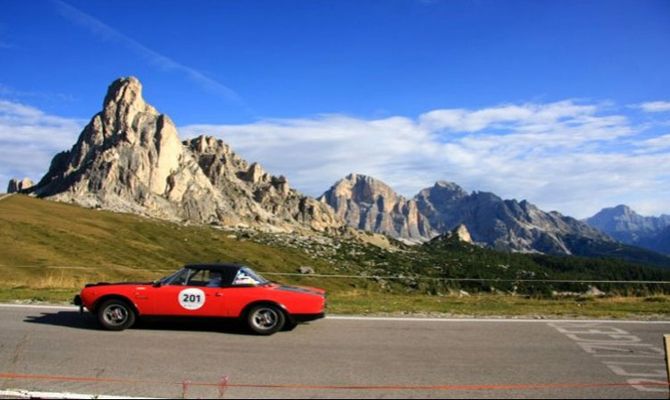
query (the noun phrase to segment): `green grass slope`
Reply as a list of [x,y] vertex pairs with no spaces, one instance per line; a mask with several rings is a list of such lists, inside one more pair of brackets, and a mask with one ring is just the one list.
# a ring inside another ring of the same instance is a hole
[[[616,261],[502,253],[450,240],[432,242],[421,246],[389,245],[387,240],[370,234],[354,233],[344,237],[305,238],[298,235],[282,235],[223,230],[208,226],[188,226],[131,215],[91,209],[18,195],[0,199],[0,301],[19,300],[68,301],[87,282],[137,280],[148,281],[162,277],[187,263],[216,262],[241,262],[268,274],[268,278],[282,282],[318,286],[329,291],[330,312],[365,313],[398,312],[482,315],[540,315],[597,317],[668,316],[668,286],[650,285],[605,288],[621,295],[634,294],[642,297],[611,296],[603,299],[551,296],[553,290],[585,290],[586,285],[520,282],[524,279],[629,279],[670,280],[670,271]],[[296,273],[299,266],[312,266],[318,274],[332,274],[340,277],[325,278],[316,276],[275,276],[270,273]],[[480,278],[488,281],[450,281],[454,278]]]
[[[0,200],[0,264],[3,277],[0,286],[14,289],[31,288],[60,289],[77,288],[88,281],[151,280],[159,278],[187,263],[210,262],[243,262],[260,271],[281,272],[295,272],[302,265],[311,265],[320,273],[333,273],[331,264],[311,257],[298,249],[260,244],[246,239],[239,233],[223,231],[206,226],[187,226],[130,215],[83,208],[76,206],[17,195]],[[324,282],[328,289],[336,289],[342,282]]]

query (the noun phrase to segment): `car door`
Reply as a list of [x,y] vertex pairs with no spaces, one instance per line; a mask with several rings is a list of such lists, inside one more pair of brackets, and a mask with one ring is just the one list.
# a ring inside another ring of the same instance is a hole
[[213,279],[212,270],[205,268],[184,268],[184,272],[171,281],[153,290],[154,306],[154,315],[177,316],[194,316],[211,317],[222,316],[222,302],[223,294],[220,282],[216,284]]

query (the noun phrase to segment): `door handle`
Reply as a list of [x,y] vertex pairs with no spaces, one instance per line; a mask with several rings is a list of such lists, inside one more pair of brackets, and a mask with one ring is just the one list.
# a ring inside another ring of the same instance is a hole
[[218,293],[218,292],[214,295],[217,297],[221,297],[224,295],[222,293]]

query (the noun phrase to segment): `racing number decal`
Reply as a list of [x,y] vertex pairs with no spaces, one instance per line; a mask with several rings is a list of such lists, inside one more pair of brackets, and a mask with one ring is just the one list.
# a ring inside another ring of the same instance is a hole
[[185,289],[179,292],[178,297],[179,304],[184,308],[188,310],[196,310],[202,307],[205,303],[205,293],[201,289],[193,288],[188,288],[190,289]]

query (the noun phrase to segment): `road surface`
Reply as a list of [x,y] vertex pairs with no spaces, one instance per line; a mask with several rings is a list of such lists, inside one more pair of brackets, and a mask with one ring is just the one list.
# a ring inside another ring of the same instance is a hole
[[670,322],[503,320],[472,320],[327,318],[267,337],[248,335],[234,323],[220,321],[194,322],[150,321],[123,332],[101,331],[92,315],[80,316],[76,309],[39,306],[24,307],[0,305],[0,390],[17,388],[43,391],[132,396],[174,397],[371,398],[661,398],[668,399],[661,335],[670,332]]

